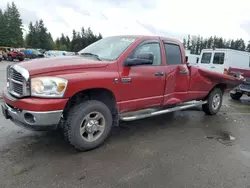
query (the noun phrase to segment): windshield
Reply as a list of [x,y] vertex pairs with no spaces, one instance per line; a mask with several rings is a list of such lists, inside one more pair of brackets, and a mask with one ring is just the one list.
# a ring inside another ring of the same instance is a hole
[[136,39],[135,37],[126,36],[114,36],[110,37],[104,38],[90,45],[78,52],[80,55],[85,53],[97,55],[99,59],[103,60],[112,61],[117,59]]

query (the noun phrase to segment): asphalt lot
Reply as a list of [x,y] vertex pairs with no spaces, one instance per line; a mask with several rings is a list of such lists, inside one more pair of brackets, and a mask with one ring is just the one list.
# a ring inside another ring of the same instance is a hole
[[[176,112],[170,114],[122,124],[119,128],[114,129],[110,138],[102,147],[92,151],[81,153],[67,145],[60,134],[56,132],[32,132],[16,126],[11,122],[6,120],[0,115],[0,188],[25,187],[47,188],[56,187],[64,188],[78,187],[90,188],[107,187],[165,188],[185,188],[250,188],[250,98],[245,97],[239,102],[232,101],[225,93],[222,109],[216,116],[206,116],[198,107],[187,111]],[[1,88],[4,84],[4,67],[7,63],[0,63]]]

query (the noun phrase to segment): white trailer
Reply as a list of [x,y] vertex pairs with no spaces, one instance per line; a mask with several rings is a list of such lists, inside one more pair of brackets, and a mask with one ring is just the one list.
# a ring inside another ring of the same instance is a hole
[[190,50],[185,50],[185,54],[187,59],[187,61],[190,65],[197,66],[200,56],[201,55],[192,54],[191,55]]
[[229,67],[234,68],[236,68],[250,70],[250,53],[248,52],[235,50],[229,49],[203,49],[201,52],[200,58],[198,62],[198,67],[201,68],[224,74],[227,74],[228,72]]
[[197,66],[198,64],[198,63],[200,56],[195,54],[188,54],[186,55],[188,58],[188,62],[190,65]]

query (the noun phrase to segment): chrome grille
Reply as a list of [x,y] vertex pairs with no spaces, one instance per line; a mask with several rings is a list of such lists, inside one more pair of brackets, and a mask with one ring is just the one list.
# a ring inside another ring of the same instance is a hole
[[23,82],[23,76],[18,72],[14,69],[12,68],[13,71],[12,71],[11,75],[10,75],[12,79],[20,82]]
[[14,66],[9,66],[7,69],[7,86],[9,93],[16,97],[20,97],[29,96],[30,93],[29,74],[27,70],[17,65],[12,65]]

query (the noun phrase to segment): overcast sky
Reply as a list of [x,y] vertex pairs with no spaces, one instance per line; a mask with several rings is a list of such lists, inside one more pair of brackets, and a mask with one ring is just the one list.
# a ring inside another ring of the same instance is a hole
[[[242,38],[247,41],[250,40],[250,0],[239,0],[235,1],[231,0],[166,0],[38,0],[14,0],[19,9],[24,23],[26,26],[30,21],[34,21],[41,18],[44,20],[46,26],[52,34],[54,38],[60,36],[62,32],[71,36],[73,29],[79,30],[83,26],[86,28],[90,26],[94,33],[101,33],[105,36],[120,34],[142,34],[159,35],[178,38],[181,38],[189,33],[194,35],[199,34],[206,37],[213,35],[221,36],[225,38]],[[0,0],[0,7],[5,8],[8,0]]]

